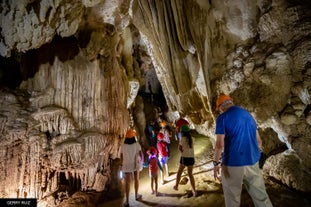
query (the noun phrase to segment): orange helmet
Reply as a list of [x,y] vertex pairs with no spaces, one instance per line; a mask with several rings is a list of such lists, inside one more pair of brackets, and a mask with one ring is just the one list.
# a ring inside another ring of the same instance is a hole
[[161,127],[164,127],[168,124],[164,121],[162,121],[160,124]]
[[221,104],[228,100],[234,101],[233,100],[230,96],[226,95],[220,95],[216,101],[216,111],[219,111],[219,108]]
[[131,138],[136,136],[136,131],[133,129],[128,129],[125,136],[127,138]]
[[163,140],[164,138],[164,134],[161,132],[160,131],[157,135],[157,140]]

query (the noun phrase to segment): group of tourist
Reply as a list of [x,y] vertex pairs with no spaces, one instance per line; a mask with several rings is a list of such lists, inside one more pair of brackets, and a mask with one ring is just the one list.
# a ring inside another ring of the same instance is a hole
[[[233,100],[230,96],[224,95],[220,95],[216,102],[216,112],[219,114],[216,121],[216,140],[214,158],[213,162],[215,179],[221,179],[225,200],[226,207],[239,207],[241,198],[242,186],[244,184],[253,201],[256,206],[271,207],[272,204],[266,191],[262,172],[258,164],[260,159],[262,142],[258,132],[255,120],[249,112],[242,108],[233,104]],[[143,165],[149,168],[150,184],[152,194],[158,195],[158,173],[160,170],[161,178],[161,183],[164,184],[164,173],[169,176],[168,170],[169,148],[171,133],[165,121],[161,120],[159,124],[161,128],[157,131],[152,121],[148,127],[150,134],[150,143],[151,147],[147,150],[148,159]],[[136,135],[135,130],[129,129],[126,134],[124,143],[121,147],[121,157],[122,169],[125,174],[125,201],[124,206],[129,206],[129,193],[131,177],[134,176],[135,199],[138,200],[143,197],[138,193],[139,181],[139,163],[143,158],[141,146],[136,140]],[[176,182],[172,189],[178,190],[182,173],[186,167],[192,190],[192,196],[197,196],[194,177],[192,172],[195,161],[194,152],[194,140],[190,133],[189,122],[181,114],[179,119],[175,121],[175,126],[176,140],[178,140],[178,149],[180,153],[180,158],[178,171],[176,175]]]
[[[161,119],[157,119],[158,127],[156,127],[154,121],[150,122],[148,129],[150,136],[150,143],[151,147],[145,152],[148,156],[147,162],[142,165],[149,168],[149,174],[151,183],[151,193],[157,196],[158,194],[158,173],[160,170],[161,179],[161,183],[165,185],[164,173],[166,178],[169,177],[168,161],[170,154],[170,148],[169,146],[171,142],[172,133],[170,128],[168,127],[167,122]],[[136,139],[136,134],[135,130],[131,128],[126,132],[124,144],[121,147],[121,160],[122,170],[125,175],[125,201],[124,206],[129,206],[129,192],[132,175],[134,179],[135,199],[138,200],[142,198],[142,194],[138,194],[139,182],[139,166],[142,160],[144,160],[141,147]],[[187,167],[193,196],[196,196],[194,178],[192,172],[194,162],[194,155],[193,140],[190,134],[189,122],[181,115],[179,119],[175,122],[176,130],[176,140],[179,140],[179,144],[178,148],[181,154],[180,163],[176,177],[176,183],[172,189],[178,190],[178,186],[180,181],[183,170]]]

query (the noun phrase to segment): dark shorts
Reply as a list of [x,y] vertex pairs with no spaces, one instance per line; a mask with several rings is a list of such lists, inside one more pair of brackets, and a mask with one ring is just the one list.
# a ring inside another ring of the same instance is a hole
[[180,160],[180,164],[187,166],[193,166],[195,162],[195,161],[193,157],[181,157]]

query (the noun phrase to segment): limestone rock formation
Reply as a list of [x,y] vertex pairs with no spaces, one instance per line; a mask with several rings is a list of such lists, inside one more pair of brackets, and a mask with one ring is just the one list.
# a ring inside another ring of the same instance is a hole
[[[142,146],[147,146],[144,130],[148,121],[156,116],[149,108],[160,102],[168,107],[163,107],[166,119],[173,123],[177,112],[185,113],[197,131],[214,139],[214,124],[216,116],[214,105],[217,95],[223,93],[230,94],[236,103],[248,109],[257,120],[264,142],[264,150],[269,156],[264,172],[292,188],[311,193],[311,156],[309,152],[311,144],[311,103],[310,99],[311,77],[311,22],[310,13],[311,5],[308,0],[259,0],[251,2],[246,0],[215,1],[187,0],[125,0],[119,1],[101,0],[65,1],[31,0],[1,1],[0,20],[0,63],[0,153],[0,185],[9,187],[0,189],[0,197],[37,197],[43,205],[52,201],[55,205],[74,192],[80,190],[103,191],[113,179],[112,161],[118,157],[118,150],[126,130],[130,125],[136,127]],[[151,97],[151,103],[144,100],[146,94]],[[165,101],[159,98],[163,91]]]

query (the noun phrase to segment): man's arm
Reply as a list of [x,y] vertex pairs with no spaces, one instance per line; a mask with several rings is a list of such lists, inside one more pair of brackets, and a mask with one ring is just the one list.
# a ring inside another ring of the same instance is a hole
[[213,163],[214,165],[214,178],[217,179],[219,178],[220,170],[221,166],[219,162],[221,158],[221,153],[223,152],[224,148],[224,139],[225,135],[223,134],[218,134],[217,133],[216,138],[215,150]]
[[214,156],[214,161],[220,162],[219,161],[221,158],[221,153],[223,152],[224,146],[224,139],[225,135],[223,134],[217,134],[216,137],[215,151]]
[[259,149],[262,150],[262,141],[260,136],[258,130],[256,130],[256,137]]
[[141,158],[145,157],[144,156],[142,150],[138,150],[140,151],[138,153]]

